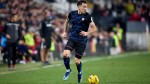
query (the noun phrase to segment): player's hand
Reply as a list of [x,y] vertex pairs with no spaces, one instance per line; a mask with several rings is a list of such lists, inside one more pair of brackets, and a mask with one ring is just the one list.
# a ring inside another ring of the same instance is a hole
[[81,29],[80,35],[84,36],[88,36],[88,32],[82,31]]
[[45,42],[45,40],[46,39],[42,38],[42,42]]
[[67,38],[67,35],[65,31],[61,36],[63,37],[61,38]]
[[12,39],[11,38],[9,34],[6,34],[6,38],[8,39]]

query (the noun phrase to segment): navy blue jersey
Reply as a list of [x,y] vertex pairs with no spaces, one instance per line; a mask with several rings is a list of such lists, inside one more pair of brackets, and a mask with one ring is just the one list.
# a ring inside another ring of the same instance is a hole
[[68,18],[69,23],[73,24],[72,25],[72,27],[69,34],[69,38],[70,38],[75,41],[78,42],[82,43],[83,44],[87,43],[87,36],[84,36],[80,35],[81,30],[87,32],[89,27],[89,24],[92,22],[91,17],[88,13],[82,14],[78,14],[78,11],[73,11],[69,13]]
[[46,19],[44,18],[41,22],[41,27],[40,34],[41,32],[41,37],[47,39],[51,37],[53,32],[52,25],[52,19]]

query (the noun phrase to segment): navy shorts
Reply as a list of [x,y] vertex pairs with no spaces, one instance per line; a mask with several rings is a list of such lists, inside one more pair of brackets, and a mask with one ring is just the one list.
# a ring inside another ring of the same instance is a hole
[[69,39],[65,47],[65,50],[70,50],[71,51],[75,49],[75,57],[79,59],[81,59],[84,53],[86,46],[86,44],[78,43],[80,42],[75,42],[74,40],[70,39]]
[[44,49],[42,48],[46,49],[50,49],[51,45],[51,39],[45,39],[45,40],[44,44],[42,41],[41,44],[41,48]]

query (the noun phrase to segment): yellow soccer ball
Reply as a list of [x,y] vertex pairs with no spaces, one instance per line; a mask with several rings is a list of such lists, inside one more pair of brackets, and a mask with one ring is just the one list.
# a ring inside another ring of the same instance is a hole
[[88,79],[89,84],[99,84],[99,79],[97,75],[90,75]]

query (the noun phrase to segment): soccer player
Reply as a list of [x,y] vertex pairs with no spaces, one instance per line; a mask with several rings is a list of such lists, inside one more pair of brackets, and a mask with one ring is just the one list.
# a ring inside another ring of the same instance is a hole
[[84,51],[86,47],[87,40],[88,40],[87,36],[92,33],[96,31],[97,29],[94,22],[93,21],[91,16],[86,12],[87,6],[86,1],[82,0],[78,1],[77,4],[78,10],[74,11],[71,11],[68,16],[68,17],[65,22],[64,25],[65,29],[64,27],[64,33],[63,31],[62,37],[65,38],[67,37],[67,32],[66,34],[67,28],[68,23],[71,23],[72,25],[72,27],[69,34],[69,38],[67,43],[63,52],[63,56],[64,64],[66,68],[66,70],[65,74],[63,78],[63,80],[67,80],[69,76],[69,75],[71,72],[72,71],[70,67],[70,58],[69,56],[72,50],[75,49],[75,56],[74,61],[76,64],[78,73],[77,77],[78,75],[78,82],[79,84],[82,80],[82,66],[81,59],[83,55]]
[[45,13],[45,16],[41,23],[41,32],[40,30],[41,34],[42,41],[41,46],[41,60],[44,66],[45,65],[50,65],[50,63],[48,61],[48,53],[51,46],[51,42],[52,30],[52,20],[50,18],[51,14],[49,10],[45,10],[44,15]]
[[5,27],[4,32],[6,36],[7,42],[8,58],[7,56],[8,60],[8,70],[15,70],[16,58],[16,50],[17,44],[21,37],[21,32],[20,23],[18,22],[19,18],[17,14],[12,14],[10,18],[10,21],[5,24]]

